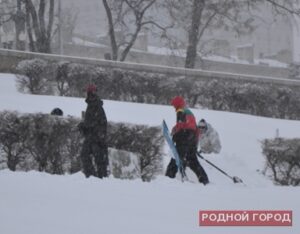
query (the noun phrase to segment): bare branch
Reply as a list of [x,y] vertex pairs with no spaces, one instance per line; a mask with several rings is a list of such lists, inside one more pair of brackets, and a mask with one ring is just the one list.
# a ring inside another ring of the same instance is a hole
[[52,28],[54,20],[54,0],[50,0],[49,15],[49,20],[47,30],[47,38],[49,39],[51,38]]
[[291,8],[289,8],[284,5],[279,3],[275,0],[266,0],[264,1],[268,2],[277,8],[281,9],[291,14],[295,14],[299,15],[300,14],[300,10],[298,10],[300,9],[294,10]]
[[147,20],[149,21],[145,21],[140,24],[143,26],[144,26],[148,24],[154,25],[155,26],[163,31],[165,31],[170,28],[174,27],[174,23],[170,24],[172,25],[166,26],[162,26],[156,22],[152,20]]

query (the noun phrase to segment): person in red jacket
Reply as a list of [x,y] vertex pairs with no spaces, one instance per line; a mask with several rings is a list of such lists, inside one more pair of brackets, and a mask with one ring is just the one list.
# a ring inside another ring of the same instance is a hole
[[[177,96],[172,99],[171,103],[176,111],[176,125],[173,127],[172,132],[173,141],[175,145],[184,168],[187,166],[197,175],[199,182],[205,185],[210,182],[209,181],[206,173],[200,164],[196,156],[198,139],[197,138],[197,127],[196,120],[191,110],[187,108],[184,100],[181,96]],[[176,174],[178,170],[175,159],[172,158],[167,168],[166,175],[171,178],[175,178]]]

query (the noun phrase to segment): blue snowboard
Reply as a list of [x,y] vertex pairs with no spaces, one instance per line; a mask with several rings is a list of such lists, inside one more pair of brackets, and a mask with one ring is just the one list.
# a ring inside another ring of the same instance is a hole
[[172,153],[172,157],[175,159],[176,163],[177,166],[181,174],[182,180],[186,179],[186,176],[185,171],[178,153],[176,149],[171,136],[167,125],[164,119],[162,125],[162,126],[164,138],[165,138],[170,148]]

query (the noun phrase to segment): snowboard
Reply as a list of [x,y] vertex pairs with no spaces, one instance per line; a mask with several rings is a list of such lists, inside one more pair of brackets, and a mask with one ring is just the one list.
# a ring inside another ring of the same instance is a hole
[[176,163],[177,166],[181,175],[182,181],[186,180],[187,178],[185,171],[178,153],[174,144],[171,136],[167,125],[165,121],[166,120],[163,120],[162,127],[163,131],[163,135],[166,141],[167,142],[172,154],[172,157],[175,159]]

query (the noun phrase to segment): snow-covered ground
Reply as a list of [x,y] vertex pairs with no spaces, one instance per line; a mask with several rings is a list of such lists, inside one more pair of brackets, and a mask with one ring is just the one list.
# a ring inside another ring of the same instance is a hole
[[[150,183],[144,183],[139,180],[129,181],[110,178],[102,180],[95,178],[86,179],[81,172],[74,175],[57,176],[36,172],[11,172],[7,170],[0,171],[0,233],[9,234],[30,234],[37,233],[41,234],[114,233],[147,233],[151,234],[166,233],[262,233],[300,233],[300,206],[299,202],[300,188],[275,186],[258,171],[264,169],[264,158],[261,152],[261,140],[274,137],[278,128],[279,135],[283,137],[300,137],[300,121],[292,121],[258,117],[249,115],[207,110],[193,109],[197,119],[204,118],[219,132],[222,144],[222,152],[217,155],[206,155],[204,156],[230,174],[242,178],[247,186],[236,184],[209,165],[201,161],[209,176],[211,183],[206,186],[196,183],[182,183],[178,180],[172,180],[162,175]],[[31,113],[38,112],[49,113],[55,107],[59,107],[63,110],[65,115],[79,116],[86,106],[83,98],[74,98],[18,94],[15,85],[15,76],[7,74],[0,74],[0,110],[16,110],[23,113]],[[226,210],[281,210],[293,210],[293,227],[198,227],[198,210]],[[172,106],[138,104],[104,100],[104,107],[109,121],[153,125],[160,125],[164,118],[171,127],[175,121],[175,114]],[[193,174],[188,170],[189,177],[193,180]],[[166,157],[166,163],[170,159]]]

